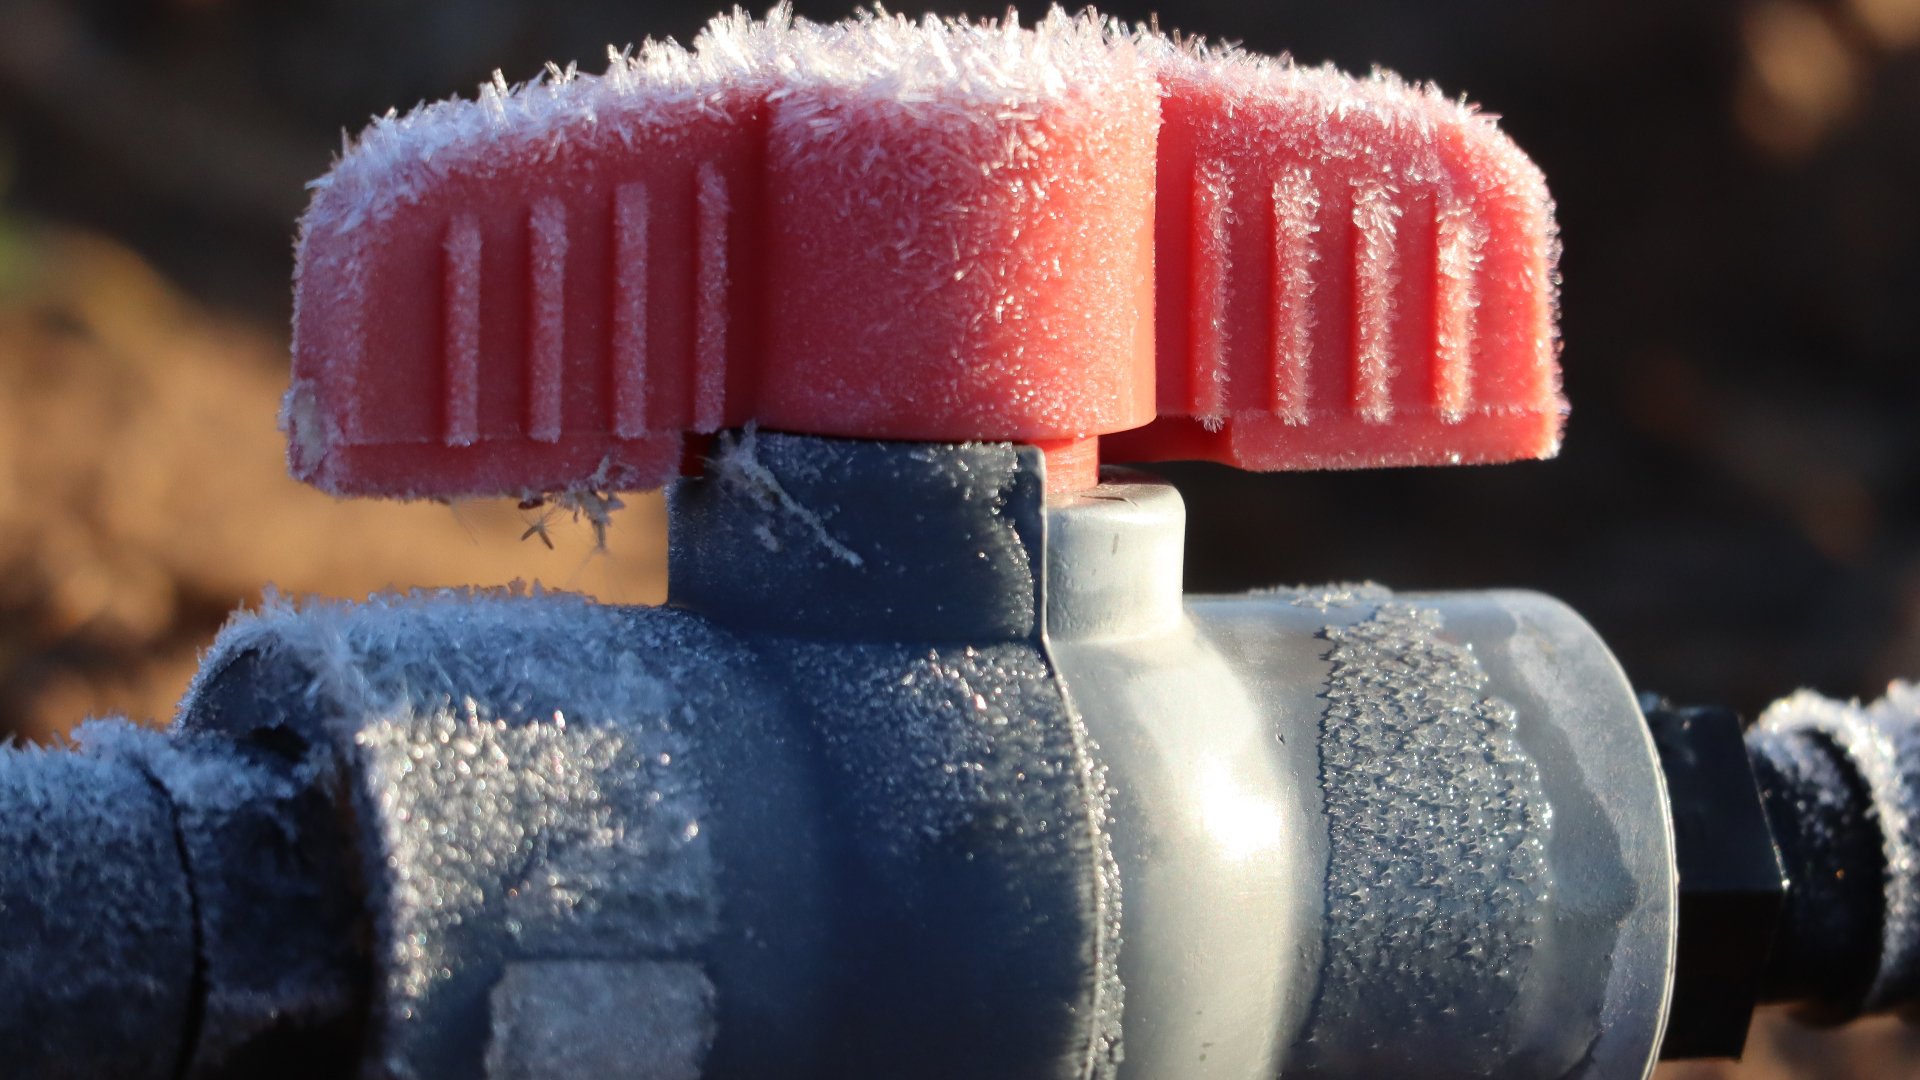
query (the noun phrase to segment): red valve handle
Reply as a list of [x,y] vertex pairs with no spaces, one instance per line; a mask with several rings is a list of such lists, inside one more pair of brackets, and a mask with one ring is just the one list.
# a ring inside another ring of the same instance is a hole
[[1261,470],[1499,461],[1552,455],[1565,409],[1557,388],[1551,205],[1539,172],[1488,119],[1427,89],[1173,43],[1087,17],[1054,16],[1034,29],[869,16],[836,26],[721,18],[687,51],[651,44],[598,78],[566,74],[377,121],[319,183],[299,241],[293,382],[286,411],[294,475],[337,493],[436,497],[658,486],[681,472],[688,437],[748,423],[812,434],[915,440],[1009,440],[1089,451],[1096,436],[1115,460],[1203,458]]

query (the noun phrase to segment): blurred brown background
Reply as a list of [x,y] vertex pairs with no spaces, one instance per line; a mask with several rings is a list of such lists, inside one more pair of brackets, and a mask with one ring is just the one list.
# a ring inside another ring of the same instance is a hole
[[[1803,683],[1835,695],[1874,694],[1890,676],[1920,674],[1920,59],[1920,0],[1346,0],[1340,3],[1205,0],[1158,7],[1163,24],[1360,70],[1378,63],[1480,100],[1542,164],[1558,197],[1564,237],[1566,374],[1575,413],[1559,462],[1489,469],[1254,477],[1203,467],[1173,469],[1192,503],[1191,587],[1232,590],[1276,582],[1370,577],[1402,587],[1532,586],[1562,596],[1597,624],[1640,687],[1749,711]],[[353,596],[384,587],[532,579],[628,602],[662,595],[663,536],[658,498],[634,498],[599,554],[587,529],[553,521],[554,551],[520,536],[537,517],[507,505],[341,505],[284,479],[273,417],[284,381],[290,240],[309,180],[370,113],[470,89],[497,67],[519,80],[550,58],[596,68],[607,44],[690,34],[712,9],[623,0],[0,0],[0,732],[47,739],[89,713],[164,719],[220,621],[272,581],[286,592]],[[1672,1067],[1666,1077],[1920,1077],[1920,1036],[1888,1020],[1817,1033],[1771,1016],[1756,1030],[1747,1065]],[[1143,19],[1153,6],[1127,0],[1107,10]],[[807,2],[801,14],[833,19],[846,8]]]

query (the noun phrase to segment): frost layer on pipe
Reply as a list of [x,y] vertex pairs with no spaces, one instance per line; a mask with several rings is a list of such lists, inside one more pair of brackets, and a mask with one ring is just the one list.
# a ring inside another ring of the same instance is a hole
[[[192,1035],[196,967],[195,912],[171,806],[161,789],[138,765],[115,756],[0,746],[0,1037],[6,1074],[25,1078],[99,1076],[170,1080]],[[131,735],[159,736],[116,723]]]
[[[1855,1005],[1870,1010],[1890,1007],[1920,997],[1920,686],[1895,681],[1884,697],[1872,703],[1838,702],[1804,690],[1773,704],[1760,718],[1749,741],[1759,755],[1771,759],[1780,775],[1813,780],[1802,792],[1808,805],[1791,827],[1809,832],[1802,845],[1810,849],[1836,849],[1846,838],[1829,834],[1839,825],[1865,826],[1877,831],[1882,865],[1875,877],[1880,883],[1877,969]],[[1789,920],[1801,918],[1806,896],[1797,888],[1789,896]],[[1837,755],[1837,760],[1821,766],[1822,745],[1792,741],[1812,736]],[[1864,789],[1864,806],[1849,795],[1848,785],[1857,781]],[[1849,933],[1871,929],[1849,923]]]

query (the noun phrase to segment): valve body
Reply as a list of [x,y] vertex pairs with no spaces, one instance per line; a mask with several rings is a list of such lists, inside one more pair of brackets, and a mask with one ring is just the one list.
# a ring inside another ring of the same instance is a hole
[[[723,441],[706,475],[674,489],[669,604],[632,610],[553,595],[441,594],[272,611],[236,622],[215,647],[170,737],[95,729],[89,756],[145,769],[174,802],[202,806],[224,776],[254,779],[181,827],[226,832],[229,862],[268,859],[300,887],[262,888],[205,860],[185,865],[205,913],[247,909],[252,919],[199,939],[199,1021],[180,1041],[195,1075],[230,1075],[324,1029],[362,1041],[361,1070],[385,1076],[938,1077],[1240,1078],[1368,1075],[1641,1077],[1657,1054],[1670,981],[1676,904],[1670,825],[1658,764],[1628,684],[1590,629],[1560,604],[1529,593],[1398,595],[1367,585],[1186,599],[1179,588],[1184,511],[1170,485],[1128,473],[1080,495],[1046,497],[1041,454],[1005,444],[902,444],[749,433]],[[223,984],[304,942],[304,1012],[264,993],[253,1018]],[[281,826],[237,835],[230,822],[246,815]],[[204,777],[156,761],[204,761]],[[277,927],[333,927],[303,939]]]

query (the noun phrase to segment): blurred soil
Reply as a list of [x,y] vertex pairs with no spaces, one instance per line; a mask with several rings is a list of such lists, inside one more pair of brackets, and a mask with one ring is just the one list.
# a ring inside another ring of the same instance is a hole
[[[286,345],[279,327],[208,312],[173,288],[127,249],[96,235],[13,224],[0,227],[0,546],[0,729],[41,740],[90,715],[113,713],[165,721],[214,632],[236,606],[255,603],[268,583],[291,595],[363,596],[372,590],[533,580],[627,602],[656,602],[664,593],[663,517],[657,496],[630,497],[600,553],[587,526],[547,511],[521,512],[511,501],[468,502],[457,506],[337,501],[288,479],[276,420]],[[553,549],[522,533],[546,515]]]
[[1692,1062],[1667,1064],[1656,1069],[1655,1080],[1909,1080],[1920,1075],[1920,1027],[1891,1017],[1874,1017],[1836,1028],[1813,1027],[1795,1020],[1786,1008],[1761,1009],[1750,1032],[1743,1062]]

